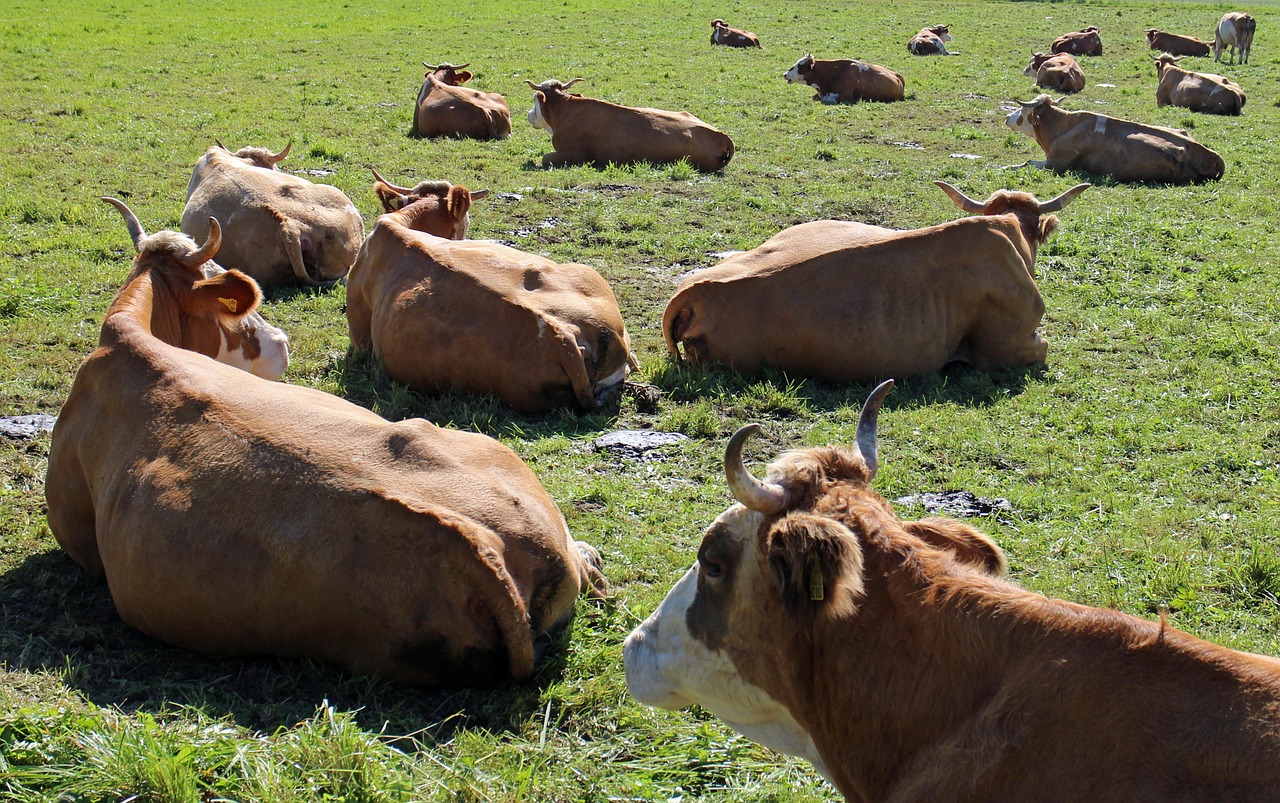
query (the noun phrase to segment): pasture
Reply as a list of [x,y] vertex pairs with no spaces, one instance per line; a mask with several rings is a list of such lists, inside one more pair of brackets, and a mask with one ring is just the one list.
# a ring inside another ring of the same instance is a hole
[[[371,358],[349,352],[343,287],[273,291],[261,312],[290,335],[294,361],[282,380],[340,394],[389,418],[419,417],[496,436],[526,459],[566,516],[573,536],[599,547],[615,593],[602,604],[579,600],[576,621],[530,685],[463,691],[413,689],[300,660],[236,660],[190,655],[154,642],[121,624],[106,592],[60,552],[45,522],[43,483],[50,436],[0,442],[0,799],[18,800],[518,801],[835,800],[835,794],[808,766],[750,744],[701,711],[653,711],[627,697],[621,642],[691,564],[703,527],[730,502],[720,464],[727,435],[748,420],[764,424],[746,455],[753,466],[789,446],[849,442],[868,387],[684,369],[667,361],[658,323],[679,278],[799,223],[827,217],[912,229],[962,215],[931,182],[943,179],[977,199],[1007,187],[1050,199],[1082,179],[1009,166],[1044,157],[1032,141],[1005,128],[1003,104],[1039,93],[1021,69],[1058,34],[1098,24],[1105,56],[1080,59],[1089,85],[1062,106],[1186,129],[1227,161],[1222,181],[1184,187],[1123,185],[1100,179],[1061,214],[1061,227],[1037,258],[1048,364],[985,374],[961,367],[899,381],[880,418],[880,492],[889,499],[955,488],[1010,504],[972,522],[1007,550],[1014,580],[1041,593],[1154,618],[1236,649],[1280,655],[1280,236],[1280,17],[1273,2],[1242,7],[1193,2],[1105,3],[762,3],[486,2],[448,8],[356,0],[339,4],[86,0],[53,6],[10,0],[0,9],[0,327],[0,415],[56,414],[134,254],[121,219],[99,196],[125,199],[148,232],[178,227],[192,166],[217,137],[230,146],[295,147],[280,168],[345,190],[371,227],[378,212],[369,167],[399,185],[437,178],[492,192],[472,210],[470,235],[594,267],[614,285],[642,370],[632,378],[662,392],[656,405],[630,394],[595,415],[516,416],[491,399],[413,392],[384,378]],[[551,138],[527,125],[528,79],[587,77],[575,90],[623,104],[687,110],[733,137],[738,153],[722,174],[701,175],[685,166],[540,169]],[[1187,59],[1183,66],[1232,77],[1249,95],[1241,118],[1155,108],[1155,73],[1143,33],[1150,26],[1209,39],[1223,11],[1242,9],[1259,20],[1250,65]],[[514,131],[504,142],[418,140],[407,136],[424,61],[471,62],[475,87],[507,95]],[[905,101],[826,107],[780,77],[806,51],[821,59],[858,56],[904,74]],[[637,460],[593,448],[596,437],[620,428],[677,431],[690,439]],[[924,24],[948,23],[956,57],[911,57],[904,44]],[[764,51],[709,47],[712,18],[759,33]]]

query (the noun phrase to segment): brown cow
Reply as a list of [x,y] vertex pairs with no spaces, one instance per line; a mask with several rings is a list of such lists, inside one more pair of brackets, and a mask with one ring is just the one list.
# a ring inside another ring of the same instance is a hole
[[363,220],[349,198],[336,187],[316,183],[278,171],[275,165],[289,153],[289,147],[274,155],[262,148],[244,148],[234,153],[218,143],[197,160],[190,182],[181,224],[181,231],[199,241],[208,238],[208,218],[217,218],[224,228],[224,242],[218,258],[225,267],[242,270],[264,286],[298,282],[315,285],[336,281],[347,273],[364,238]]
[[1242,12],[1229,12],[1222,17],[1216,29],[1213,47],[1215,61],[1220,61],[1221,52],[1227,47],[1231,48],[1229,64],[1234,64],[1237,50],[1239,51],[1241,64],[1247,64],[1256,27],[1256,21],[1249,14]]
[[902,75],[887,68],[864,61],[847,59],[831,60],[815,60],[811,54],[806,54],[782,76],[789,82],[805,84],[817,90],[813,98],[827,104],[856,102],[862,100],[891,102],[903,99],[905,82]]
[[420,183],[421,199],[380,217],[362,249],[349,278],[346,309],[353,348],[374,350],[391,378],[428,391],[444,387],[475,393],[492,393],[520,412],[537,413],[568,405],[591,411],[620,388],[629,368],[635,367],[627,334],[611,287],[592,268],[576,263],[561,264],[499,244],[445,239],[428,232],[465,232],[467,211],[473,196],[465,188],[438,182],[434,196]]
[[1078,93],[1084,89],[1086,82],[1085,76],[1080,66],[1070,54],[1054,54],[1034,53],[1028,65],[1024,70],[1024,75],[1035,76],[1037,85],[1064,93]]
[[[257,310],[244,315],[223,301],[223,306],[205,310],[198,314],[190,312],[179,317],[176,332],[172,337],[173,345],[200,353],[269,380],[278,379],[287,369],[289,362],[288,337],[282,330],[268,323]],[[137,254],[196,250],[195,242],[185,235],[166,231],[149,237],[133,212],[127,205],[115,198],[105,197],[100,199],[114,206],[124,219]],[[200,266],[205,279],[214,279],[227,271],[210,260]],[[137,259],[134,264],[135,269],[144,262]],[[132,272],[126,280],[126,284],[135,277]]]
[[713,172],[723,169],[734,156],[734,143],[730,137],[689,113],[623,106],[569,92],[568,88],[585,79],[575,78],[566,83],[552,78],[538,84],[525,80],[535,93],[534,105],[528,114],[530,124],[551,134],[554,151],[541,157],[543,167],[588,163],[604,167],[609,163],[628,164],[636,163],[667,164],[687,159],[696,170]]
[[472,73],[464,69],[469,63],[455,66],[446,62],[434,66],[423,62],[427,69],[415,106],[413,133],[421,137],[455,137],[481,139],[505,139],[511,133],[511,119],[507,102],[501,94],[484,92],[462,85],[473,77]]
[[763,49],[758,37],[755,33],[730,27],[721,19],[712,20],[713,32],[710,42],[714,45],[721,45],[740,48],[748,48],[752,47]]
[[696,703],[754,741],[809,760],[850,801],[1061,802],[1070,801],[1180,801],[1186,803],[1275,800],[1280,786],[1280,659],[1222,648],[1165,625],[1116,611],[1045,598],[1002,579],[1005,557],[991,539],[966,524],[943,517],[904,522],[870,485],[878,469],[876,416],[889,381],[872,393],[862,412],[854,448],[818,447],[788,451],[770,465],[762,482],[744,468],[741,447],[759,425],[744,426],[731,440],[725,456],[727,482],[737,501],[705,531],[694,565],[624,643],[627,686],[640,702],[674,710]]
[[1079,56],[1102,56],[1102,45],[1100,37],[1100,29],[1096,26],[1090,26],[1077,32],[1071,32],[1059,37],[1051,43],[1051,53],[1066,53]]
[[1225,167],[1223,159],[1215,152],[1192,139],[1186,131],[1137,123],[1086,111],[1065,111],[1047,93],[1030,102],[1019,102],[1021,108],[1010,113],[1006,119],[1007,126],[1036,140],[1046,155],[1045,162],[1028,162],[1057,172],[1076,171],[1110,176],[1121,182],[1158,182],[1178,184],[1221,179]]
[[910,39],[907,45],[908,51],[915,55],[953,55],[947,51],[944,43],[952,40],[948,25],[937,25],[922,29]]
[[[420,207],[417,214],[407,221],[414,229],[447,239],[460,240],[465,238],[469,224],[469,213],[470,203],[488,196],[489,190],[468,191],[464,188],[456,188],[448,181],[422,181],[412,188],[394,185],[382,178],[376,170],[371,170],[375,179],[374,191],[386,213],[395,212],[419,201],[427,200],[432,204]],[[449,201],[451,195],[459,200],[450,212]],[[461,205],[465,194],[465,207]]]
[[441,429],[419,419],[391,423],[354,404],[314,389],[265,381],[176,346],[183,316],[216,312],[249,315],[261,297],[254,282],[235,270],[207,280],[198,268],[218,250],[221,229],[214,220],[208,241],[197,250],[187,237],[145,238],[128,283],[106,311],[98,347],[80,367],[53,431],[46,481],[49,526],[60,545],[93,576],[104,576],[121,619],[157,639],[185,649],[214,654],[311,656],[338,663],[351,672],[377,673],[415,684],[469,685],[532,675],[539,641],[569,618],[580,591],[604,586],[596,551],[571,539],[559,511],[527,466],[508,448],[487,436]]
[[1188,108],[1194,111],[1213,114],[1240,115],[1247,96],[1240,85],[1220,75],[1191,72],[1177,65],[1180,59],[1165,53],[1154,59],[1158,77],[1156,93],[1157,107],[1172,105]]
[[1177,56],[1188,56],[1207,57],[1210,52],[1210,43],[1195,37],[1172,34],[1154,29],[1147,29],[1146,36],[1150,49],[1167,53]]

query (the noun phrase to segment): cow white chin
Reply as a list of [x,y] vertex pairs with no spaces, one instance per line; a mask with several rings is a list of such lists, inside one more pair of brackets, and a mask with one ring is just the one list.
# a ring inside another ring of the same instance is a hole
[[1019,109],[1012,112],[1006,117],[1005,124],[1014,131],[1025,135],[1034,137],[1034,128],[1028,120],[1024,110]]
[[799,71],[798,66],[794,66],[784,74],[784,79],[791,83],[804,83],[804,80]]
[[541,105],[540,101],[535,98],[534,103],[527,116],[528,121],[534,128],[545,130],[552,134],[552,130],[543,117]]

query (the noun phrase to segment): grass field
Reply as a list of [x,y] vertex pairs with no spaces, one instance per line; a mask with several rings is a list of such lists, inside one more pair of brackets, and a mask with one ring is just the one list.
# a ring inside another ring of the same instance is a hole
[[[836,796],[808,767],[745,742],[703,712],[648,710],[627,697],[620,644],[692,561],[702,528],[730,502],[719,467],[726,436],[747,420],[765,423],[748,459],[765,461],[789,445],[849,442],[866,386],[836,386],[795,377],[686,371],[667,362],[657,324],[679,277],[800,222],[830,217],[912,229],[961,215],[931,182],[945,179],[978,199],[1006,186],[1050,198],[1081,179],[1008,166],[1043,157],[1034,143],[1002,126],[1007,102],[1037,94],[1021,68],[1059,33],[1099,24],[1106,55],[1082,61],[1090,85],[1062,105],[1186,129],[1227,160],[1222,181],[1190,187],[1125,186],[1102,180],[1061,213],[1061,229],[1038,256],[1048,365],[985,374],[962,368],[900,381],[880,418],[882,468],[875,485],[888,498],[953,488],[1010,500],[1012,510],[975,522],[1008,551],[1014,579],[1035,591],[1150,617],[1167,608],[1172,625],[1236,648],[1280,655],[1280,289],[1279,17],[1274,3],[1249,6],[1260,24],[1249,66],[1189,59],[1193,69],[1230,75],[1249,93],[1243,117],[1212,117],[1154,104],[1155,77],[1142,32],[1149,26],[1209,38],[1225,4],[980,2],[949,5],[844,3],[537,3],[515,0],[426,8],[386,2],[78,2],[54,6],[10,0],[0,4],[0,319],[0,415],[57,412],[133,254],[123,223],[98,196],[126,199],[149,231],[178,227],[191,166],[216,137],[229,145],[295,146],[282,168],[343,188],[371,225],[378,212],[369,167],[399,185],[435,177],[494,192],[473,209],[471,237],[498,239],[554,259],[590,263],[614,285],[647,381],[664,392],[656,411],[641,412],[632,397],[599,414],[521,418],[489,399],[414,393],[383,378],[371,360],[348,352],[343,287],[273,292],[263,314],[290,333],[295,360],[283,380],[340,394],[392,418],[415,416],[500,437],[527,460],[564,512],[574,535],[599,547],[616,593],[602,604],[580,602],[575,624],[532,685],[463,691],[412,689],[299,660],[230,660],[189,655],[156,643],[120,623],[104,585],[91,581],[58,550],[45,521],[43,481],[50,438],[0,443],[0,800],[514,801],[831,800]],[[524,120],[531,96],[524,79],[587,77],[579,92],[626,104],[688,110],[734,137],[738,154],[722,175],[698,175],[681,166],[540,169],[551,140]],[[513,136],[497,144],[407,137],[424,61],[471,61],[477,88],[505,93],[513,110]],[[819,58],[858,56],[902,72],[908,97],[902,103],[822,106],[780,76],[805,51]],[[623,460],[590,445],[602,432],[651,427],[691,436],[650,461]],[[911,58],[906,38],[929,23],[950,24],[955,58]],[[708,47],[712,17],[760,34],[763,52]]]

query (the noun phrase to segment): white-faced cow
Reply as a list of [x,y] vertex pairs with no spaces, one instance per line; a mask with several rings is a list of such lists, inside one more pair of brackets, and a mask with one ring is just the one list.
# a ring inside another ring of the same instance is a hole
[[209,238],[208,219],[217,218],[223,227],[223,241],[218,260],[226,267],[241,270],[264,286],[300,282],[312,286],[335,281],[346,275],[364,238],[363,219],[348,197],[336,187],[320,184],[278,171],[275,164],[287,155],[289,147],[274,155],[262,148],[245,148],[233,153],[220,144],[209,149],[197,162],[190,181],[180,229],[199,242]]
[[1222,17],[1216,29],[1213,47],[1215,61],[1219,61],[1222,51],[1230,46],[1229,64],[1234,64],[1238,49],[1241,64],[1247,64],[1256,27],[1256,20],[1245,12],[1229,12]]
[[714,45],[720,45],[741,48],[763,48],[756,33],[730,27],[721,19],[712,20],[713,32],[710,42]]
[[687,159],[696,170],[713,173],[725,167],[735,154],[732,138],[687,112],[623,106],[569,92],[569,88],[585,78],[574,78],[566,83],[552,78],[539,84],[525,80],[535,93],[534,105],[528,114],[530,124],[551,134],[554,151],[541,157],[543,167],[588,163],[604,167],[607,163],[629,164],[637,163],[666,164]]
[[805,84],[817,90],[813,98],[827,104],[856,102],[862,100],[891,102],[903,99],[905,82],[902,75],[887,68],[864,61],[847,59],[829,60],[815,60],[812,54],[805,54],[783,76],[788,82]]
[[918,230],[900,231],[860,223],[823,220],[790,227],[757,247],[688,277],[667,305],[662,330],[670,357],[700,365],[720,361],[737,370],[751,372],[769,363],[794,374],[842,382],[864,382],[883,377],[932,373],[955,361],[986,370],[1045,361],[1048,343],[1036,332],[1045,308],[1035,280],[1034,262],[1038,247],[1057,229],[1057,212],[1090,185],[1082,184],[1043,204],[1027,193],[1001,190],[984,202],[973,200],[949,185],[937,182],[956,205],[974,216]]
[[[268,380],[278,379],[287,369],[289,362],[288,337],[282,330],[268,323],[256,309],[244,315],[234,304],[224,300],[222,305],[201,309],[182,309],[176,320],[161,325],[171,325],[171,333],[167,336],[174,345],[200,353]],[[135,272],[155,259],[164,259],[166,255],[194,253],[197,249],[195,242],[188,236],[166,230],[149,237],[128,205],[114,198],[105,197],[101,199],[116,208],[124,219],[138,257],[125,284],[135,279]],[[210,259],[199,266],[206,279],[213,280],[227,271]]]
[[948,25],[937,25],[921,29],[918,33],[911,37],[907,44],[908,51],[914,55],[950,55],[944,44],[952,40]]
[[1071,54],[1053,54],[1035,53],[1024,71],[1025,75],[1034,76],[1038,86],[1069,94],[1082,91],[1086,83],[1084,72]]
[[1146,36],[1150,49],[1171,54],[1177,56],[1188,56],[1207,57],[1210,52],[1210,43],[1195,37],[1172,34],[1154,29],[1147,29]]
[[1031,102],[1019,102],[1021,108],[1010,113],[1006,119],[1007,126],[1036,140],[1046,155],[1045,162],[1030,162],[1057,172],[1080,171],[1097,175],[1106,175],[1123,182],[1155,182],[1182,184],[1221,179],[1225,165],[1220,155],[1192,139],[1186,131],[1132,122],[1091,112],[1063,110],[1049,95],[1041,95]]
[[424,63],[427,69],[415,106],[413,133],[421,137],[454,137],[480,139],[505,139],[511,133],[511,119],[507,102],[501,94],[485,92],[461,85],[472,79],[473,74],[465,69],[469,64],[453,65],[445,62],[435,66]]
[[1166,53],[1154,58],[1159,82],[1156,91],[1156,102],[1158,107],[1169,105],[1184,107],[1194,111],[1213,114],[1240,115],[1247,97],[1240,85],[1221,75],[1192,72],[1177,65],[1180,59]]
[[93,576],[105,578],[121,619],[162,642],[197,652],[226,655],[302,655],[333,661],[355,673],[379,673],[411,684],[468,685],[532,675],[542,636],[567,621],[580,591],[605,587],[596,552],[571,538],[559,511],[527,466],[510,449],[483,435],[441,429],[417,418],[391,424],[368,410],[314,389],[269,382],[178,347],[183,317],[216,311],[250,315],[261,296],[253,281],[235,270],[206,279],[199,267],[219,249],[220,229],[215,219],[207,242],[197,249],[186,236],[144,238],[129,281],[107,310],[98,347],[81,365],[53,432],[46,484],[49,527],[62,547]]
[[737,501],[706,529],[694,563],[653,614],[630,634],[623,648],[628,688],[640,702],[673,710],[697,704],[749,738],[810,761],[849,801],[1063,803],[1070,801],[1178,801],[1185,803],[1275,800],[1280,784],[1280,660],[1216,646],[1160,622],[1040,596],[1002,578],[1006,558],[992,540],[964,523],[942,517],[904,522],[870,485],[878,469],[876,415],[889,382],[872,393],[859,420],[855,448],[819,447],[788,451],[770,465],[762,481],[743,466],[742,445],[759,425],[744,426],[730,441],[725,457],[727,483]]
[[[462,187],[441,182],[416,188],[418,199],[380,216],[349,275],[346,311],[353,348],[374,350],[390,377],[421,389],[451,388],[474,393],[492,393],[520,412],[537,413],[565,405],[591,411],[620,388],[634,360],[616,299],[608,283],[587,265],[558,263],[499,244],[442,238],[464,232],[472,194]],[[392,192],[407,194],[406,188],[389,187]]]
[[1051,53],[1066,53],[1079,56],[1102,56],[1102,45],[1100,37],[1100,29],[1096,26],[1089,26],[1080,31],[1064,34],[1051,42]]

